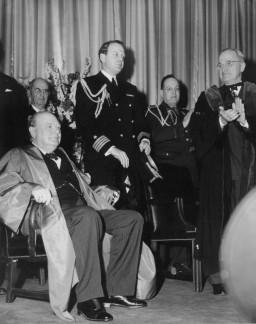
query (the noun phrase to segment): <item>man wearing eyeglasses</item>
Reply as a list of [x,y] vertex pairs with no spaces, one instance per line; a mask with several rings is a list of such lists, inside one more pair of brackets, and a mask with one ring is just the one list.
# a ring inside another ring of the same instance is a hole
[[36,78],[31,82],[30,87],[30,92],[31,104],[28,112],[30,116],[31,115],[37,112],[45,110],[48,102],[49,94],[49,84],[45,79],[41,78]]
[[213,294],[225,294],[225,289],[220,278],[219,261],[219,249],[224,228],[234,208],[243,197],[255,184],[255,145],[256,123],[256,86],[248,82],[242,82],[242,73],[245,68],[244,56],[239,50],[230,48],[224,50],[220,53],[217,68],[221,82],[221,87],[213,86],[201,93],[195,106],[195,112],[192,117],[192,136],[195,147],[195,152],[200,164],[201,170],[200,193],[200,208],[197,231],[197,255],[202,261],[204,274],[213,287]]

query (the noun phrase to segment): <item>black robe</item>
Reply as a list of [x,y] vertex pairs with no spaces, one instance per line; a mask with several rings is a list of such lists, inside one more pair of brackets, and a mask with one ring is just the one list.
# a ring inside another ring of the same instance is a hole
[[[225,86],[220,87],[219,89],[215,86],[201,93],[196,104],[194,113],[191,120],[191,132],[196,155],[200,163],[200,208],[197,231],[197,257],[203,260],[203,270],[206,277],[219,271],[219,250],[223,231],[234,207],[255,184],[255,166],[256,103],[256,86],[248,82],[245,82],[239,93],[239,97],[243,100],[245,109],[245,114],[250,128],[243,128],[236,120],[220,129],[218,107],[223,106],[225,110],[231,108],[234,101],[229,89]],[[234,197],[235,182],[237,184],[236,188],[236,197]]]

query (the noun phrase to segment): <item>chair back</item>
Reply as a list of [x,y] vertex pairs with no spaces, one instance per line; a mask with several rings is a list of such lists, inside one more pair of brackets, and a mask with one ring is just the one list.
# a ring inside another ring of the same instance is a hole
[[[172,198],[164,197],[156,192],[154,187],[150,184],[145,184],[145,191],[147,208],[146,219],[146,225],[150,228],[151,234],[151,239],[166,239],[175,238],[179,239],[188,238],[195,235],[195,227],[188,219],[187,215],[184,211],[185,210],[183,198],[179,197]],[[190,211],[187,208],[187,213]]]

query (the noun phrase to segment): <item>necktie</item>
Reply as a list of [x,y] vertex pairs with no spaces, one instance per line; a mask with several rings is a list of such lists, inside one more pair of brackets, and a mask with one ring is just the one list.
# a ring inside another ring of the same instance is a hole
[[115,79],[116,78],[112,78],[112,82],[111,82],[113,87],[116,88],[117,88],[117,83]]
[[54,152],[50,152],[52,153],[46,153],[45,156],[51,159],[58,160],[59,158],[59,156]]

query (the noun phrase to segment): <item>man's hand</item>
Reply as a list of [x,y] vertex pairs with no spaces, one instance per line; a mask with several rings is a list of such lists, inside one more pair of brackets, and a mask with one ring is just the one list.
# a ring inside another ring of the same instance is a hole
[[142,151],[140,152],[145,151],[145,154],[148,155],[150,154],[151,150],[150,144],[149,140],[142,140],[140,144],[139,145],[140,151]]
[[245,115],[244,107],[244,103],[243,105],[241,98],[236,98],[234,103],[232,105],[233,110],[234,110],[238,113],[239,117],[238,116],[237,120],[240,124],[242,126],[248,123],[247,122]]
[[186,115],[184,117],[182,123],[184,128],[186,128],[188,125],[190,121],[191,117],[192,113],[193,115],[194,109],[195,108],[191,109],[190,109]]
[[219,115],[223,124],[225,125],[229,122],[231,122],[235,120],[239,117],[239,113],[234,109],[223,110],[225,109],[221,106],[219,106]]
[[121,164],[124,168],[128,168],[129,166],[129,159],[126,153],[123,151],[113,146],[109,150],[109,154],[113,155],[115,158],[119,160]]
[[51,194],[49,189],[45,188],[40,185],[37,185],[32,191],[32,195],[34,198],[36,202],[41,203],[45,203],[43,204],[48,205],[51,201],[52,199]]

